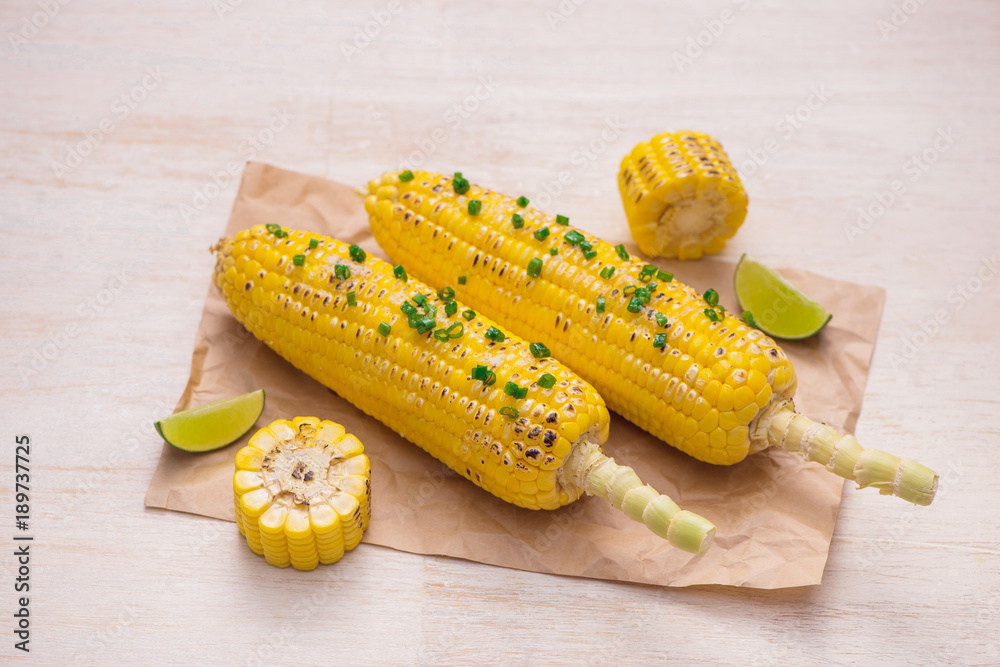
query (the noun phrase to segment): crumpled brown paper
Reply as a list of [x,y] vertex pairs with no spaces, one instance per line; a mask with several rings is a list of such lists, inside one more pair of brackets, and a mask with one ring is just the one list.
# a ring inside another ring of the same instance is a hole
[[[236,321],[211,285],[194,348],[190,379],[176,409],[181,410],[264,387],[267,404],[258,428],[277,418],[311,415],[340,422],[362,440],[373,467],[373,517],[363,541],[417,553],[448,555],[517,569],[670,586],[710,584],[773,588],[820,584],[839,505],[843,480],[791,453],[769,449],[728,468],[702,463],[670,447],[614,414],[606,453],[634,468],[644,481],[717,524],[717,537],[710,551],[698,557],[674,548],[600,499],[587,497],[558,511],[531,511],[507,504],[452,473],[445,466],[291,366],[245,331]],[[799,377],[798,409],[814,418],[851,431],[856,425],[884,301],[883,289],[825,278],[802,270],[781,272],[836,315],[826,329],[810,340],[784,343]],[[384,258],[370,234],[361,198],[351,187],[261,164],[248,163],[226,231],[227,235],[255,224],[278,223],[287,228],[311,230],[357,244]],[[188,454],[165,444],[144,502],[147,506],[188,512],[234,521],[232,481],[235,454],[253,431],[238,443],[208,454]],[[679,265],[661,264],[700,290],[715,286],[728,310],[736,307],[731,289],[732,263],[707,260]]]

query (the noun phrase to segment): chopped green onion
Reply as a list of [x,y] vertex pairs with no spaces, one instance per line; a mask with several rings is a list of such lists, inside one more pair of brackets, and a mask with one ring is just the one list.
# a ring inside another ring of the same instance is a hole
[[662,313],[656,312],[655,318],[659,326],[663,326],[667,324],[668,320],[668,317]]
[[629,302],[627,306],[627,310],[633,313],[637,313],[641,311],[643,304],[642,299],[637,296],[633,296]]
[[500,407],[499,414],[510,417],[515,419],[518,418],[519,414],[518,410],[508,406]]
[[534,342],[529,344],[529,348],[532,354],[536,358],[545,358],[550,356],[551,354],[550,350],[542,343]]
[[462,315],[464,319],[468,321],[474,318],[476,315],[475,311],[469,309],[464,311]]
[[569,218],[565,216],[556,214],[556,222],[561,225],[565,225],[564,226],[569,224]]
[[402,172],[399,176],[399,181],[404,183],[410,181],[414,179],[414,175],[411,170],[407,170]]
[[596,312],[601,313],[605,312],[606,300],[604,296],[599,296],[596,300]]
[[597,250],[589,250],[582,253],[584,254],[584,258],[588,260],[595,258],[597,254]]
[[653,348],[665,348],[667,339],[667,335],[662,333],[654,334],[653,343]]
[[549,252],[551,256],[554,256],[558,254],[558,249],[554,247],[552,247]]
[[457,281],[459,285],[466,285],[467,281],[467,277],[463,275],[458,277]]
[[533,235],[536,240],[543,241],[549,236],[550,230],[546,227],[544,227],[536,231],[535,231]]
[[448,342],[449,338],[447,330],[443,328],[438,329],[434,330],[433,335],[436,340],[443,342]]
[[709,319],[715,322],[719,321],[720,317],[718,313],[714,309],[710,308],[705,308],[703,312]]
[[704,293],[703,297],[706,303],[713,307],[717,306],[719,301],[719,296],[717,292],[713,289],[709,289]]
[[408,278],[406,271],[402,265],[396,265],[393,270],[394,275],[396,278],[407,282]]
[[268,232],[280,238],[282,233],[282,229],[280,225],[274,224],[268,224],[264,226]]
[[356,293],[353,291],[347,293],[347,301],[348,305],[353,306],[357,304],[356,297]]
[[504,393],[513,397],[517,397],[519,389],[518,385],[516,383],[508,381],[505,384],[503,389]]
[[528,392],[528,388],[526,387],[520,387],[515,397],[518,399],[522,399],[526,398]]
[[579,247],[584,251],[589,251],[593,249],[593,245],[589,242],[585,240],[584,240],[579,243]]
[[414,317],[418,312],[416,308],[406,299],[399,307],[402,312],[409,317]]
[[529,200],[525,197],[522,194],[516,201],[519,207],[525,207],[529,204]]
[[412,297],[413,300],[417,305],[423,307],[426,302],[426,297],[422,294],[418,293]]
[[334,270],[335,277],[339,280],[343,280],[347,279],[351,276],[351,272],[348,266],[341,264],[336,264]]
[[378,327],[377,330],[380,335],[387,337],[391,331],[391,326],[385,322],[381,322]]
[[434,329],[436,323],[434,317],[427,316],[417,321],[417,331],[422,334]]
[[505,336],[500,330],[495,327],[491,326],[486,331],[484,334],[485,337],[495,342],[502,342],[505,340]]
[[294,266],[303,266],[305,261],[305,256],[302,254],[294,255],[292,261]]
[[468,181],[462,177],[461,172],[455,172],[455,177],[453,181],[453,188],[456,194],[464,194],[470,189],[470,185]]
[[642,268],[640,272],[639,279],[643,282],[650,282],[650,281],[656,273],[658,269],[654,265],[648,264]]
[[655,281],[648,284],[647,288],[650,293],[655,292],[658,286],[658,285]]
[[541,258],[535,257],[530,260],[527,266],[527,271],[528,275],[534,278],[539,277],[543,264]]
[[555,384],[556,380],[555,376],[548,373],[543,373],[537,381],[537,384],[543,388],[552,388]]
[[464,332],[464,325],[460,322],[456,322],[449,326],[446,331],[449,338],[454,339],[461,337]]
[[619,244],[615,246],[615,250],[619,257],[623,260],[629,260],[629,255],[623,244]]
[[656,275],[658,279],[662,281],[667,283],[672,282],[673,278],[673,274],[667,271],[659,270]]
[[622,289],[623,296],[627,297],[632,295],[636,292],[637,288],[635,285],[629,285]]
[[514,228],[519,229],[523,227],[524,221],[523,217],[519,214],[516,213],[512,215],[512,223]]
[[576,245],[585,240],[585,236],[577,230],[570,230],[563,235],[564,240],[572,245]]
[[468,203],[467,210],[470,215],[475,216],[479,214],[481,210],[482,206],[482,202],[479,200],[470,200]]
[[453,301],[448,301],[445,306],[445,313],[448,317],[455,315],[456,311],[457,313],[458,306],[457,302]]
[[363,263],[366,259],[367,255],[364,250],[357,245],[351,245],[349,248],[349,252],[351,259],[359,263]]
[[454,289],[449,286],[447,286],[437,291],[437,295],[442,301],[447,302],[452,301],[455,297],[455,293]]
[[481,380],[485,386],[489,386],[495,383],[496,379],[495,373],[491,371],[484,365],[478,365],[473,368],[471,377],[475,380]]
[[312,238],[309,242],[309,247],[310,249],[314,249],[318,247],[319,241],[318,239]]
[[648,303],[651,297],[650,292],[648,288],[637,288],[634,293],[635,298],[639,298],[644,304]]
[[605,280],[610,279],[613,275],[616,267],[608,265],[604,267],[600,272],[600,277]]
[[742,312],[742,318],[745,323],[750,326],[756,328],[756,323],[751,311],[747,310]]

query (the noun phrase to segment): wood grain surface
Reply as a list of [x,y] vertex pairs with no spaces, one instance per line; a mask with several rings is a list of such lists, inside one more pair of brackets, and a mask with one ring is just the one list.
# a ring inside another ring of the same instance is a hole
[[[997,481],[1000,402],[1000,207],[998,203],[1000,8],[993,0],[800,3],[778,0],[614,3],[600,0],[370,2],[13,0],[0,6],[0,138],[0,398],[0,490],[5,530],[0,532],[0,659],[53,664],[513,664],[912,665],[1000,663],[1000,486]],[[863,443],[913,457],[943,474],[935,505],[920,509],[869,491],[847,489],[822,586],[768,592],[718,587],[672,589],[535,574],[363,545],[338,564],[310,576],[271,568],[248,552],[232,524],[143,507],[142,499],[161,448],[150,422],[169,413],[183,388],[212,263],[208,249],[224,228],[244,160],[255,159],[357,185],[401,164],[470,172],[500,190],[521,192],[614,241],[629,241],[614,179],[619,160],[635,143],[661,130],[704,130],[721,140],[740,170],[752,202],[746,225],[721,256],[732,260],[745,251],[773,267],[796,267],[886,288],[888,299],[857,436]],[[31,652],[14,649],[14,438],[31,437]]]

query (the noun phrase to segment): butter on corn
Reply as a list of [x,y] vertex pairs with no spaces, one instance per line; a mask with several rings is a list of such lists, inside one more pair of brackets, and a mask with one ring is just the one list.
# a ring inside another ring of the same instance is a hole
[[618,178],[619,189],[633,238],[643,253],[656,257],[694,259],[720,251],[743,223],[747,211],[748,199],[737,174],[719,143],[708,135],[687,131],[662,133],[637,145],[622,161]]
[[[512,504],[531,509],[555,509],[575,501],[584,493],[599,495],[679,548],[695,553],[706,550],[716,531],[710,522],[677,506],[670,498],[641,483],[633,471],[602,454],[600,446],[609,436],[609,415],[603,400],[590,385],[553,358],[545,345],[532,345],[457,301],[454,287],[445,285],[436,291],[392,266],[329,237],[260,225],[218,242],[214,280],[237,319],[251,332],[288,361],[438,459],[477,486]],[[277,563],[292,559],[279,550],[273,555]],[[261,548],[268,546],[261,533]]]
[[371,470],[361,442],[340,424],[311,417],[297,417],[291,421],[280,419],[259,430],[237,454],[233,483],[237,524],[252,551],[263,556],[269,564],[280,567],[292,566],[301,570],[312,570],[319,564],[335,563],[359,544],[370,520]]
[[[797,452],[843,477],[919,504],[930,504],[936,490],[937,474],[922,465],[875,450],[862,450],[856,441],[795,412],[792,400],[798,381],[786,353],[769,337],[709,303],[703,296],[665,272],[630,255],[622,245],[614,246],[513,199],[467,182],[462,193],[456,192],[450,176],[418,171],[405,183],[392,171],[370,182],[365,204],[376,240],[393,260],[404,263],[412,275],[437,287],[452,285],[458,298],[523,337],[544,343],[554,356],[594,386],[612,409],[657,437],[702,461],[731,465],[770,445]],[[469,197],[483,203],[474,219],[464,209]]]

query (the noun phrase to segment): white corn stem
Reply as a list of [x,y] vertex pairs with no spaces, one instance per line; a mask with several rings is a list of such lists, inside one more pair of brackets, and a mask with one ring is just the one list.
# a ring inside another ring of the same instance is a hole
[[894,495],[917,505],[930,505],[937,490],[938,475],[927,467],[909,459],[897,457],[881,450],[863,448],[852,435],[844,435],[828,425],[816,422],[795,411],[791,401],[776,404],[763,415],[757,425],[757,433],[766,438],[766,444],[799,453],[806,460],[819,463],[839,476],[857,482],[860,488],[875,487],[884,495]]
[[681,510],[673,500],[644,484],[630,467],[620,465],[604,454],[598,446],[585,441],[574,448],[564,465],[570,480],[588,493],[606,499],[632,519],[643,523],[653,532],[668,541],[671,545],[694,554],[703,553],[712,543],[716,530],[713,524],[702,517],[687,510]]

